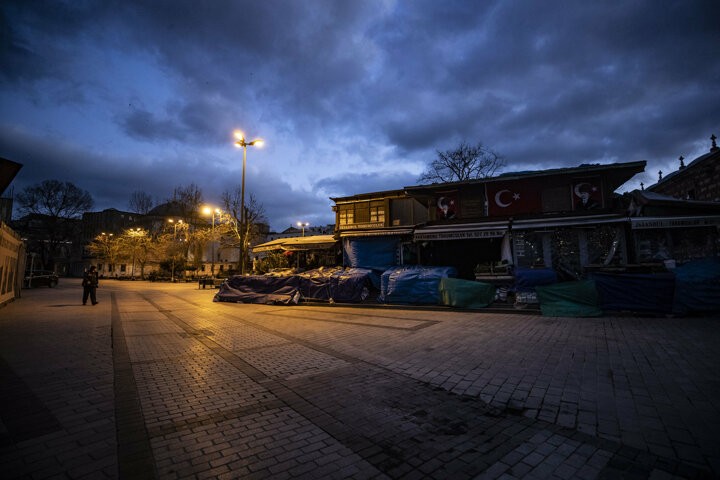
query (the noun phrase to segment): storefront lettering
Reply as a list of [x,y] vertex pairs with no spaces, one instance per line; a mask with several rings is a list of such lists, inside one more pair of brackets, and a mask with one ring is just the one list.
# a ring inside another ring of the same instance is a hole
[[452,240],[475,239],[493,238],[502,237],[506,232],[506,230],[490,230],[476,231],[454,232],[432,233],[415,233],[414,238],[416,240]]
[[638,221],[633,223],[633,229],[639,229],[663,228],[682,227],[704,226],[709,224],[706,219],[675,219],[673,220],[656,220]]
[[361,223],[345,225],[340,225],[338,230],[349,230],[362,229],[377,228],[381,228],[385,227],[384,222],[375,222],[373,223]]

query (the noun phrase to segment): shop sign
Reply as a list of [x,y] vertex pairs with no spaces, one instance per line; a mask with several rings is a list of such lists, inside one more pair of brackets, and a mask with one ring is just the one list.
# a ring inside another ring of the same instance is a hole
[[720,223],[720,219],[698,218],[690,218],[686,219],[664,219],[632,220],[632,228],[637,229],[673,228],[698,227],[701,226],[716,225]]
[[454,232],[416,232],[414,235],[414,240],[418,241],[425,240],[454,240],[475,239],[496,238],[504,236],[507,230],[505,229],[497,229],[493,230],[462,231]]
[[348,230],[367,229],[380,228],[384,228],[385,226],[384,222],[373,222],[371,223],[360,223],[345,225],[340,225],[338,230]]

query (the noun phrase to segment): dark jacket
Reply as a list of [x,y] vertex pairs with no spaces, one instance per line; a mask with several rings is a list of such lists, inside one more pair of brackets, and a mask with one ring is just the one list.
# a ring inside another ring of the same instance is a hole
[[82,284],[84,287],[98,287],[98,275],[97,271],[85,271]]

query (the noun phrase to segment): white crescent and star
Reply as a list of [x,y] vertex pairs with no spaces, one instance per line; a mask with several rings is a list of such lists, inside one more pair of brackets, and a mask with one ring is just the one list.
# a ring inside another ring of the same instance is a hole
[[574,190],[574,192],[577,197],[581,197],[581,188],[586,185],[590,187],[591,191],[593,192],[597,191],[597,187],[594,186],[589,183],[585,182],[583,182],[575,185]]
[[[503,208],[507,207],[511,205],[513,201],[516,201],[520,199],[520,193],[513,193],[507,189],[498,191],[495,195],[495,202],[499,207]],[[501,199],[501,195],[505,193],[512,193],[512,200],[508,202],[503,202]]]

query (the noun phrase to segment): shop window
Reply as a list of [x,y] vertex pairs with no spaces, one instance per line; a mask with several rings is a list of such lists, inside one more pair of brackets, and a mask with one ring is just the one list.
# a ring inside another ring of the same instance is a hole
[[678,265],[694,259],[716,256],[718,252],[718,236],[715,227],[708,228],[670,229],[663,230],[657,229],[635,231],[635,239],[638,262],[644,263],[663,262],[667,260],[674,260]]
[[627,258],[623,233],[621,227],[611,226],[601,226],[587,231],[586,235],[587,247],[587,264],[597,264],[616,265],[626,263]]
[[355,223],[354,216],[354,210],[353,205],[339,205],[339,225],[349,225]]
[[385,222],[385,213],[384,202],[372,202],[370,205],[370,222]]
[[513,233],[515,260],[515,265],[520,268],[531,268],[545,265],[543,242],[543,237],[542,233],[530,232],[523,232],[517,231]]
[[574,229],[557,229],[551,233],[552,242],[551,245],[552,267],[558,274],[561,279],[568,280],[579,279],[582,275],[583,271],[580,256],[580,251],[579,232]]
[[355,219],[356,223],[366,223],[370,221],[370,206],[369,202],[362,202],[355,204]]

